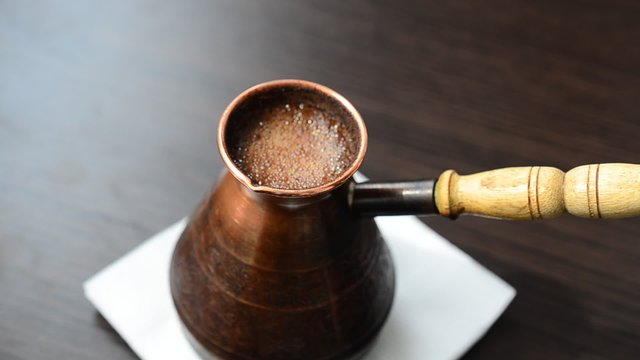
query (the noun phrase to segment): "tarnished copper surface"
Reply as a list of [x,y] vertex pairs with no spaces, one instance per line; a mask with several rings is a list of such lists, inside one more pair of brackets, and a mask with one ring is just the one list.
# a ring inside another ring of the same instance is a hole
[[283,198],[253,192],[228,173],[214,191],[198,208],[176,247],[171,268],[171,286],[174,302],[186,329],[197,343],[195,347],[226,359],[342,359],[360,353],[375,336],[385,320],[391,305],[394,291],[394,272],[389,252],[372,219],[352,217],[346,201],[346,185],[319,196],[308,198]]

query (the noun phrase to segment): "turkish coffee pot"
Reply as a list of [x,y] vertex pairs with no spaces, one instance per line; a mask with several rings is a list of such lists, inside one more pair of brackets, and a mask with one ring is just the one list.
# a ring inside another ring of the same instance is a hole
[[365,124],[356,109],[343,97],[327,87],[301,80],[278,80],[257,85],[240,94],[222,113],[218,135],[218,147],[228,170],[194,213],[175,248],[170,271],[171,293],[187,338],[203,359],[348,359],[361,357],[370,346],[384,323],[391,307],[394,295],[394,267],[389,251],[373,219],[376,215],[437,214],[453,218],[463,213],[503,219],[526,220],[554,218],[566,212],[585,218],[620,218],[640,215],[640,164],[599,164],[580,166],[566,173],[556,168],[536,166],[507,168],[461,176],[452,170],[444,171],[438,179],[389,183],[355,182],[352,177],[364,159],[367,142]]

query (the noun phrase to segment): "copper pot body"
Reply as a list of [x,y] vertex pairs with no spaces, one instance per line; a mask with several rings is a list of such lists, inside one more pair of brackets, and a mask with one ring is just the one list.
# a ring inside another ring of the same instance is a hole
[[[232,163],[223,155],[229,170],[193,214],[175,249],[170,270],[171,291],[176,308],[188,338],[198,353],[205,359],[345,359],[358,357],[366,351],[381,328],[390,310],[394,294],[394,270],[389,251],[373,219],[354,215],[349,204],[349,190],[353,181],[351,176],[361,161],[360,157],[346,178],[302,194],[258,191],[237,175]],[[366,132],[362,141],[366,145]]]

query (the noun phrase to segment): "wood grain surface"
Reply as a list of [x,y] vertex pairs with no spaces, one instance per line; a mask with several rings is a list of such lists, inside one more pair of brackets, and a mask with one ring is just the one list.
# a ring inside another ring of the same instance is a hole
[[[501,167],[535,165],[569,169],[582,164],[610,162],[639,163],[640,143],[640,2],[628,0],[598,1],[502,0],[472,1],[262,1],[226,0],[204,1],[133,0],[100,2],[34,1],[0,1],[0,359],[132,359],[136,357],[83,296],[81,282],[149,237],[191,211],[211,185],[222,166],[215,144],[217,120],[225,105],[244,89],[262,81],[280,78],[301,78],[327,85],[349,98],[364,116],[369,132],[369,149],[362,170],[375,180],[435,177],[448,167],[465,174]],[[523,223],[462,217],[454,221],[433,217],[424,221],[515,287],[519,294],[505,313],[465,359],[635,359],[640,353],[640,219],[597,221],[564,216],[554,220]]]

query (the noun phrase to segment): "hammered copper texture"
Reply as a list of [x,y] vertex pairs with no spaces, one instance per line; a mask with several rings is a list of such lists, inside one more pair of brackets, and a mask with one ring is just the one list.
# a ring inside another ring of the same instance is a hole
[[206,349],[217,356],[227,359],[342,359],[361,353],[379,331],[390,309],[394,291],[394,272],[389,252],[373,220],[357,218],[350,214],[346,196],[347,184],[331,192],[310,198],[283,198],[252,192],[227,173],[211,195],[199,206],[176,247],[171,268],[171,290],[179,315],[196,349]]

